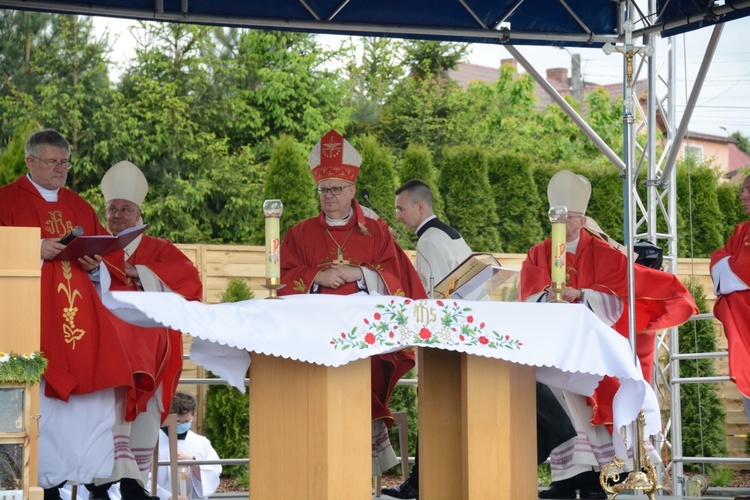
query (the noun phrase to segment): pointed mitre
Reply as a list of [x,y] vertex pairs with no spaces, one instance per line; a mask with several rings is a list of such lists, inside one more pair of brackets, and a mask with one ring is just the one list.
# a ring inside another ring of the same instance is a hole
[[587,178],[581,175],[578,175],[568,170],[561,170],[552,177],[549,182],[547,191],[550,207],[557,206],[565,206],[569,212],[578,212],[585,214],[591,194],[591,185]]
[[113,199],[122,199],[134,203],[140,207],[147,194],[149,187],[145,176],[138,167],[128,161],[121,161],[109,169],[105,174],[101,182],[101,188],[105,201],[108,202]]
[[362,160],[361,156],[354,147],[335,130],[331,130],[323,136],[321,140],[315,145],[309,157],[309,165],[316,184],[327,179],[338,179],[353,183],[356,182]]

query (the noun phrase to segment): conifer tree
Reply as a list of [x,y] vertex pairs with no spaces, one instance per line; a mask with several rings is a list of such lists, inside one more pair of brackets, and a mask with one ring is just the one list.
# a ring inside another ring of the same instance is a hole
[[732,183],[720,183],[717,187],[717,198],[723,217],[724,229],[723,236],[725,241],[731,236],[737,224],[741,223],[747,219],[740,197],[740,186]]
[[[389,218],[393,219],[394,193],[397,187],[394,160],[388,149],[382,146],[374,136],[369,135],[354,141],[355,146],[362,157],[362,162],[357,181],[357,197],[361,200],[360,196],[363,190],[368,190],[370,199],[377,208],[385,213]],[[364,207],[373,208],[367,202],[363,202]]]
[[487,163],[483,153],[479,149],[469,146],[458,146],[444,150],[440,178],[440,190],[445,203],[447,222],[459,231],[472,249],[481,252],[503,252],[498,233],[499,220],[497,214],[497,210],[489,181]]
[[[280,223],[280,232],[282,237],[290,227],[307,218],[315,216],[318,212],[318,202],[315,190],[315,184],[311,174],[306,156],[292,136],[282,135],[274,144],[266,173],[263,193],[264,199],[280,199],[284,206],[283,214]],[[263,217],[262,210],[259,214],[259,223],[263,225]]]
[[[726,456],[727,450],[726,446],[725,413],[717,385],[705,383],[695,384],[681,384],[682,443],[684,456],[696,456],[717,457]],[[679,327],[679,348],[681,354],[694,353],[716,352],[717,348],[713,324],[709,321],[690,321]],[[708,377],[716,375],[714,361],[710,359],[699,359],[695,360],[682,360],[679,365],[680,377]],[[703,286],[696,282],[685,282],[695,300],[701,313],[708,312],[706,298]],[[686,468],[696,470],[699,466],[686,464]],[[715,469],[715,465],[708,465],[708,469]]]
[[508,154],[488,157],[488,163],[489,181],[496,205],[499,222],[499,236],[505,253],[526,253],[528,249],[543,239],[543,230],[536,212],[529,208],[543,205],[538,198],[536,187],[531,172],[531,162],[527,157],[515,154]]
[[706,259],[712,251],[723,246],[725,240],[722,214],[718,201],[717,192],[718,180],[714,169],[708,165],[692,165],[688,163],[686,168],[677,170],[677,198],[678,210],[686,229],[677,233],[683,236],[680,240],[680,255]]

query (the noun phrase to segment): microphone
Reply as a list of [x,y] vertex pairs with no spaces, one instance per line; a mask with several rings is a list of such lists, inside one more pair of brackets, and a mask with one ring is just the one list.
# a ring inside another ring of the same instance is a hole
[[369,195],[369,191],[363,188],[360,192],[360,196],[369,204],[376,213],[390,224],[390,227],[411,244],[415,246],[415,251],[427,265],[430,273],[429,278],[429,283],[428,298],[434,299],[434,277],[430,263],[423,253],[418,250],[411,240],[384,212],[372,202]]
[[72,242],[76,238],[83,235],[85,230],[80,226],[76,226],[66,235],[58,242],[66,246]]

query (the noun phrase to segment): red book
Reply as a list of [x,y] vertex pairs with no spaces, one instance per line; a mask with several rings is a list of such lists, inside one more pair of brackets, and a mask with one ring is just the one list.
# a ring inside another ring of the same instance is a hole
[[148,223],[121,231],[117,236],[106,235],[80,236],[75,239],[52,260],[62,260],[73,261],[84,256],[104,255],[124,248],[146,230]]

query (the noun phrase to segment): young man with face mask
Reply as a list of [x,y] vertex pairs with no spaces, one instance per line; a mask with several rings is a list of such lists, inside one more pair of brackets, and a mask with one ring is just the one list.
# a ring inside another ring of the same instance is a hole
[[[177,415],[177,460],[219,460],[218,455],[207,438],[196,433],[191,430],[193,421],[197,408],[197,401],[191,394],[181,391],[177,391],[171,405],[171,413]],[[179,491],[178,499],[182,500],[197,498],[205,498],[215,493],[220,483],[220,475],[223,468],[219,465],[193,465],[187,466],[185,483],[187,492]],[[160,499],[166,500],[171,498],[171,476],[169,467],[163,466],[159,468],[157,493]],[[167,427],[162,427],[159,442],[159,461],[166,461],[170,459]]]

